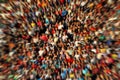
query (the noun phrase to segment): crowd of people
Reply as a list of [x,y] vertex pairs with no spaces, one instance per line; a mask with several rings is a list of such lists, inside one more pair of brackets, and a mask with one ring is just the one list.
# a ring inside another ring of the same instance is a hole
[[35,0],[13,1],[11,0],[10,2],[0,6],[3,9],[0,14],[1,22],[7,26],[2,30],[2,38],[4,42],[1,47],[0,60],[0,80],[120,80],[120,0]]

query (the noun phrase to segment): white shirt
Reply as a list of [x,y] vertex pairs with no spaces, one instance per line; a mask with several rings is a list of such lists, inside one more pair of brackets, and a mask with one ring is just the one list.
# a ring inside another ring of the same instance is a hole
[[11,16],[10,15],[9,13],[2,13],[0,14],[5,20],[7,16]]
[[110,52],[111,48],[109,48],[106,50],[107,54],[108,54],[112,53]]
[[95,35],[98,35],[100,33],[97,31],[96,30]]
[[68,11],[68,14],[72,13],[71,12],[70,8]]
[[58,37],[55,37],[54,40],[55,44],[58,40]]
[[96,45],[97,43],[97,41],[95,41],[92,43]]
[[30,76],[30,79],[34,79],[34,75],[32,73]]
[[69,36],[65,35],[62,37],[63,41],[65,41],[68,37]]
[[44,50],[40,50],[39,52],[39,56],[42,56],[44,52]]
[[91,63],[94,63],[95,62],[95,58],[92,58],[91,61]]
[[38,38],[33,38],[33,42],[36,43],[38,42]]
[[96,53],[96,49],[91,49],[91,51]]
[[97,55],[97,59],[101,59],[103,54],[104,53],[98,53]]
[[63,25],[59,25],[58,28],[60,31],[63,27]]
[[120,34],[120,31],[115,31],[115,34],[118,35]]
[[87,54],[86,54],[81,55],[85,58],[89,55]]
[[40,12],[38,11],[36,11],[36,16],[38,16]]
[[108,4],[112,4],[113,2],[113,0],[108,0]]
[[86,6],[84,5],[88,2],[83,1],[82,3],[81,1],[81,6]]
[[11,56],[15,53],[13,51],[9,53],[9,56]]
[[12,8],[13,7],[9,6],[5,8],[8,10],[11,10]]
[[79,43],[78,45],[79,41],[75,41],[75,46],[79,46]]
[[28,34],[31,35],[32,35],[32,31],[28,31]]
[[28,3],[32,2],[30,1],[32,0],[27,0]]
[[72,31],[69,29],[68,28],[68,33],[72,34]]
[[77,58],[78,60],[80,55],[76,54],[75,56],[76,60]]

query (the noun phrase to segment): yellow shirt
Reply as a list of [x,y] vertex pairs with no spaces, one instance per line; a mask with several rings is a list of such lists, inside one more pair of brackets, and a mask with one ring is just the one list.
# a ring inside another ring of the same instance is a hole
[[118,57],[116,54],[112,54],[112,57],[113,59],[117,59]]
[[106,51],[106,49],[104,48],[99,50],[102,52],[100,53],[105,53]]
[[70,78],[74,78],[75,77],[74,74],[70,74]]
[[35,23],[33,21],[31,24],[32,27],[35,27]]

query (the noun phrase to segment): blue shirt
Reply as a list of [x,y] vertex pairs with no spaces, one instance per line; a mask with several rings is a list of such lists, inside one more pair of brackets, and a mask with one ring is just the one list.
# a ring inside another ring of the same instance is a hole
[[68,3],[70,3],[70,0],[67,0]]
[[111,40],[107,40],[107,45],[111,45]]
[[47,24],[49,24],[49,21],[46,17],[45,22]]
[[63,11],[62,12],[62,16],[66,16],[67,15],[67,11],[65,10]]
[[36,80],[43,80],[40,78],[38,79]]
[[78,78],[78,80],[84,80],[84,78]]
[[83,71],[82,69],[82,72],[85,76],[87,74],[88,70],[86,67]]
[[48,65],[44,64],[43,63],[42,68],[46,69],[48,67],[46,66]]
[[61,74],[62,79],[65,79],[66,77],[66,75],[63,71]]
[[118,10],[117,13],[120,14],[120,10]]

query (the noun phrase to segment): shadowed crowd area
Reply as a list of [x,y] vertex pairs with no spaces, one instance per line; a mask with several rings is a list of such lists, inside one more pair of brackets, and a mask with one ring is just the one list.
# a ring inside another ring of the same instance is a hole
[[4,3],[3,0],[0,4],[0,80],[120,80],[120,0],[5,0],[8,1]]

